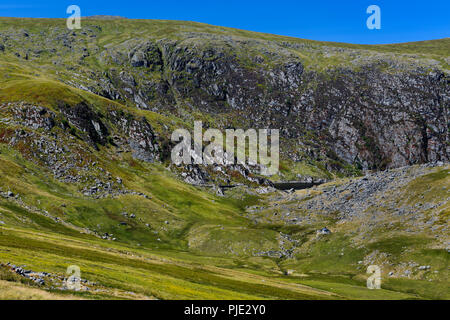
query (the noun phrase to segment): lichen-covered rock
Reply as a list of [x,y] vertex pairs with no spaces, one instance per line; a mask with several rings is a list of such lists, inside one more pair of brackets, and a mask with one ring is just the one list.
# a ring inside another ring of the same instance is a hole
[[97,143],[102,144],[106,144],[109,133],[107,128],[103,122],[100,118],[86,103],[83,102],[74,106],[70,106],[63,103],[59,105],[61,112],[67,117],[68,121],[78,129],[83,132],[90,141],[92,143],[95,145]]
[[111,121],[116,125],[123,138],[118,140],[119,144],[128,144],[134,158],[142,161],[151,162],[158,161],[161,157],[159,144],[158,146],[157,136],[150,125],[144,117],[140,119],[136,119],[133,115],[115,111],[110,112]]

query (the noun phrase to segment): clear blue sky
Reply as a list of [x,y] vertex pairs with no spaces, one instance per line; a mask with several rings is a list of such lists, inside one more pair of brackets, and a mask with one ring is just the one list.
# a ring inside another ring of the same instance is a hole
[[[60,0],[0,0],[0,16],[21,17],[38,17],[59,18],[66,17],[66,6],[73,4],[80,6],[83,16],[100,14],[125,16],[129,18],[148,19],[165,19],[194,21],[255,31],[319,40],[358,43],[392,43],[436,39],[450,36],[450,0],[368,0],[336,0],[332,1],[320,0],[303,1],[299,0],[193,0],[189,1],[169,0],[119,0],[74,0],[70,1]],[[366,12],[367,7],[374,4],[381,8],[381,30],[369,30],[366,26],[366,21],[369,16]]]

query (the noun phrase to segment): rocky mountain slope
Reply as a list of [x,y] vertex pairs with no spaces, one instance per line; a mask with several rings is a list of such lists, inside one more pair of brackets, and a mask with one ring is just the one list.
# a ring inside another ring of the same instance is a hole
[[286,160],[324,166],[327,171],[349,173],[348,165],[363,169],[381,169],[434,161],[449,161],[449,100],[448,55],[449,39],[413,44],[405,48],[401,46],[356,46],[316,42],[265,35],[193,23],[171,23],[155,21],[140,22],[125,20],[104,21],[88,19],[81,30],[67,30],[54,21],[40,20],[37,27],[25,20],[22,28],[16,28],[17,20],[4,20],[0,39],[3,56],[21,64],[37,66],[53,79],[142,110],[149,110],[181,119],[187,127],[192,127],[194,119],[203,119],[207,126],[222,128],[279,128],[282,133],[282,151]]
[[[448,248],[449,124],[449,39],[397,45],[366,46],[309,41],[187,22],[95,19],[83,19],[81,30],[67,30],[63,19],[0,19],[0,264],[0,285],[7,293],[32,287],[32,296],[65,296],[67,289],[63,284],[67,265],[80,265],[86,285],[78,296],[86,298],[237,298],[241,299],[448,298]],[[309,190],[292,193],[277,191],[251,167],[174,166],[170,163],[171,133],[180,127],[192,130],[194,120],[202,120],[205,128],[279,128],[281,133],[281,171],[269,180],[326,180],[330,183]],[[370,291],[365,287],[366,265],[377,263],[383,268],[383,290]],[[223,184],[241,185],[224,193],[216,186]]]

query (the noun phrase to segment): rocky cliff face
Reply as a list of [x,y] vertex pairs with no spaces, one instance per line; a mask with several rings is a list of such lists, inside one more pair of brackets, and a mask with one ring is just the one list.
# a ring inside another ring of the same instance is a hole
[[[123,41],[100,45],[96,39],[102,37],[103,27],[94,24],[80,31],[51,28],[40,33],[13,30],[2,34],[5,53],[15,52],[14,42],[29,43],[26,52],[16,52],[17,57],[26,57],[41,63],[51,60],[59,69],[60,80],[68,84],[135,107],[177,117],[189,123],[202,115],[209,127],[277,128],[281,131],[283,157],[295,161],[319,161],[330,171],[340,171],[348,164],[364,169],[382,169],[435,161],[448,161],[450,156],[449,113],[449,74],[439,61],[409,54],[398,54],[361,49],[277,40],[266,40],[199,32],[177,32],[175,36],[131,37]],[[87,131],[92,141],[102,143],[108,134],[91,113],[82,112],[84,116],[72,120]],[[154,159],[153,132],[149,137],[130,138],[129,143],[138,159],[149,161]],[[74,66],[65,66],[60,60],[69,57],[85,71],[84,75],[76,74]],[[130,122],[139,131],[152,132],[150,125],[140,122]],[[135,132],[116,117],[126,135]],[[38,39],[46,37],[45,46],[38,51]]]
[[[450,153],[448,128],[449,110],[449,74],[437,69],[430,70],[419,64],[410,64],[390,56],[379,56],[359,62],[355,65],[333,67],[320,71],[305,67],[301,58],[277,43],[264,48],[265,43],[216,39],[195,39],[182,41],[160,41],[134,44],[130,47],[120,45],[107,51],[105,55],[122,70],[118,75],[116,70],[110,72],[110,81],[102,80],[107,89],[96,93],[133,102],[140,108],[163,112],[177,109],[180,116],[184,116],[179,107],[216,116],[221,115],[218,122],[221,127],[236,126],[236,118],[240,126],[260,128],[268,127],[281,129],[284,138],[295,141],[295,150],[284,148],[284,152],[297,161],[305,153],[315,159],[332,158],[368,169],[382,169],[432,161],[448,161]],[[146,76],[157,73],[158,80],[147,81]],[[307,138],[312,133],[314,138]]]

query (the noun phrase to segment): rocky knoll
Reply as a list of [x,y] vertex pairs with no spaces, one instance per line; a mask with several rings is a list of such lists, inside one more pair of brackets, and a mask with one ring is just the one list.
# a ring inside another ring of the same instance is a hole
[[[338,255],[338,263],[344,261],[350,250],[362,250],[359,258],[352,257],[348,260],[356,268],[364,270],[370,265],[375,264],[381,267],[385,277],[425,279],[431,281],[439,274],[448,278],[448,268],[440,268],[448,265],[448,254],[450,250],[448,215],[450,195],[449,184],[449,165],[438,163],[404,167],[380,172],[372,172],[361,178],[345,179],[329,183],[307,190],[272,193],[265,205],[248,206],[247,217],[253,220],[255,224],[280,223],[302,231],[302,236],[292,243],[294,247],[287,254],[280,242],[280,249],[261,253],[265,255],[289,258],[291,254],[298,257],[315,259],[310,250],[315,246],[320,247],[320,255],[330,249],[324,245],[334,243],[328,255]],[[438,266],[427,263],[425,247],[441,251],[443,264]],[[418,249],[421,254],[410,254]]]

